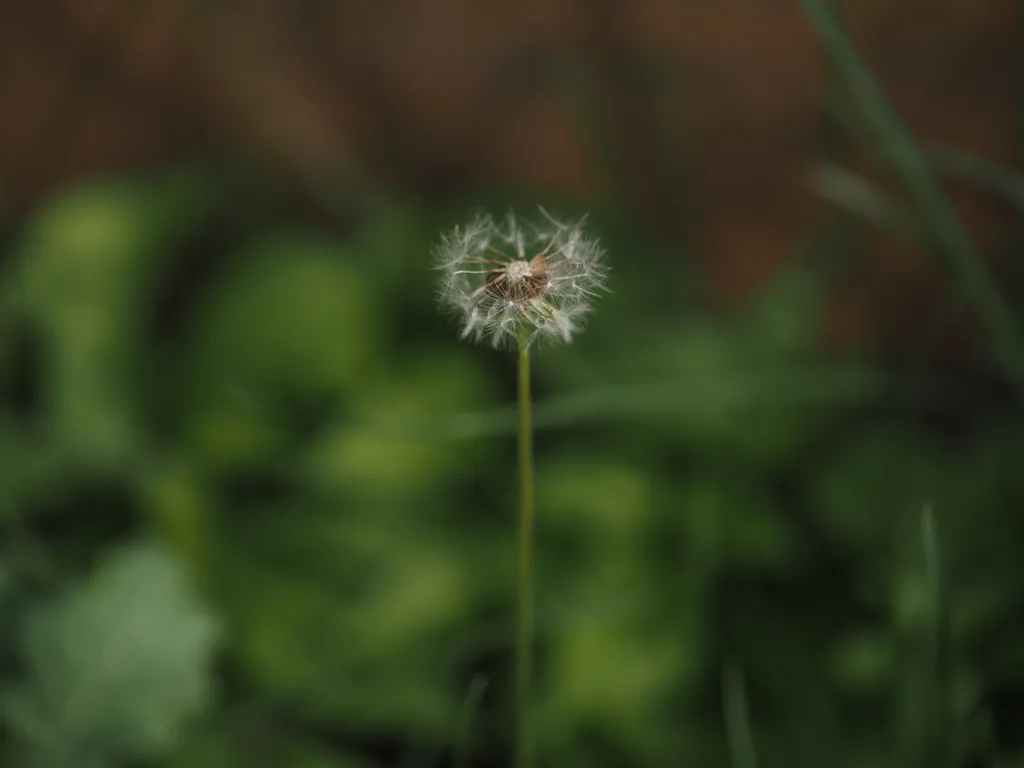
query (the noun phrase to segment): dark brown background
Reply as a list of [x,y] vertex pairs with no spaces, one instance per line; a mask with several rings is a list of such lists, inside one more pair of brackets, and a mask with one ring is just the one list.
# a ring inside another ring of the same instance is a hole
[[[464,186],[508,183],[615,197],[657,228],[693,244],[723,300],[743,296],[784,260],[825,209],[808,183],[808,171],[825,150],[820,96],[823,66],[814,33],[794,0],[526,0],[510,3],[465,0],[307,1],[70,0],[32,3],[0,2],[0,171],[8,214],[20,215],[67,183],[104,171],[156,164],[225,148],[250,154],[288,178],[315,178],[353,195],[371,178],[436,194]],[[1020,59],[1018,4],[1009,0],[861,0],[843,9],[858,46],[916,136],[973,151],[1007,165],[1018,160]],[[905,321],[908,289],[920,297],[938,290],[919,257],[884,236],[874,241],[871,298],[837,308],[837,330],[860,335],[883,317],[888,333]],[[1012,220],[1005,205],[982,193],[954,188],[955,197],[987,252],[1006,244]],[[856,164],[857,150],[846,148],[844,158]]]

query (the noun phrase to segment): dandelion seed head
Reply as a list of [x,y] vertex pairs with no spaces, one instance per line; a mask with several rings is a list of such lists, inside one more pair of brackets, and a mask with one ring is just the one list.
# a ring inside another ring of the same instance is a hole
[[508,263],[505,267],[505,272],[506,278],[511,285],[515,285],[529,279],[533,276],[533,271],[530,262],[523,260],[516,260]]
[[547,338],[569,343],[581,326],[581,320],[590,311],[590,302],[604,291],[607,269],[603,261],[604,253],[597,239],[588,236],[584,228],[585,219],[572,222],[560,221],[541,208],[541,221],[521,223],[511,212],[501,225],[488,215],[482,215],[444,235],[434,253],[435,265],[442,273],[439,294],[442,305],[462,316],[462,337],[480,341],[487,339],[495,346]]

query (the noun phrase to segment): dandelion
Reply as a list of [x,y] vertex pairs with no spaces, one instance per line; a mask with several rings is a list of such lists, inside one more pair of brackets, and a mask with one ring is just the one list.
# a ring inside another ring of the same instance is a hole
[[592,300],[603,291],[606,274],[602,250],[597,240],[586,235],[584,221],[560,222],[541,208],[543,220],[538,223],[521,224],[512,213],[499,225],[488,215],[480,215],[467,225],[445,236],[435,252],[436,265],[442,271],[441,300],[446,307],[462,316],[462,337],[481,341],[487,338],[494,346],[528,344],[538,339],[551,339],[569,343],[590,310]]
[[520,511],[518,525],[518,599],[516,644],[516,768],[529,768],[534,765],[530,716],[533,631],[533,465],[529,349],[537,339],[551,339],[569,343],[590,310],[592,300],[603,291],[607,271],[599,242],[584,232],[585,218],[575,222],[562,222],[541,209],[542,221],[523,225],[510,213],[501,226],[488,215],[479,215],[466,226],[444,237],[434,253],[436,267],[442,271],[440,294],[442,304],[462,316],[462,337],[490,341],[495,348],[504,344],[518,347],[519,373],[518,378]]

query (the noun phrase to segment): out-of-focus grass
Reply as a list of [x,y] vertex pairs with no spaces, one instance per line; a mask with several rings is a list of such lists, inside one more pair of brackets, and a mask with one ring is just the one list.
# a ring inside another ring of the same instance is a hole
[[[818,409],[823,410],[885,400],[894,405],[900,402],[932,402],[953,396],[953,389],[927,379],[914,380],[884,371],[858,367],[846,370],[834,366],[800,372],[791,368],[770,372],[738,372],[722,377],[694,377],[667,384],[649,384],[606,389],[590,393],[549,398],[535,405],[535,423],[537,429],[629,423],[635,426],[650,420],[672,419],[675,423],[712,418],[725,420],[742,419],[750,412],[769,408],[776,413],[789,410]],[[366,426],[398,436],[422,435],[437,439],[471,440],[515,433],[516,413],[512,406],[481,412],[452,415],[418,424],[411,422],[398,426],[375,425],[372,420],[362,421]]]
[[1024,381],[1024,348],[1021,344],[1019,320],[998,291],[955,210],[943,192],[925,153],[906,129],[847,36],[837,15],[828,0],[802,0],[802,7],[818,32],[825,52],[845,84],[857,107],[855,114],[867,125],[875,139],[871,147],[888,165],[903,185],[921,219],[922,230],[927,236],[936,255],[941,257],[953,280],[984,321],[999,356],[1008,373],[1019,383]]

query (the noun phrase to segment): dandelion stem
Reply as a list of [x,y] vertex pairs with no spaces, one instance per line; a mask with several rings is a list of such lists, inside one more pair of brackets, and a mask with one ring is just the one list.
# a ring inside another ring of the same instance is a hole
[[520,513],[518,524],[518,605],[516,655],[516,710],[517,720],[515,765],[519,768],[533,768],[533,744],[530,711],[530,695],[532,671],[533,617],[533,529],[534,504],[530,374],[528,341],[522,333],[519,339],[519,375],[518,382]]

